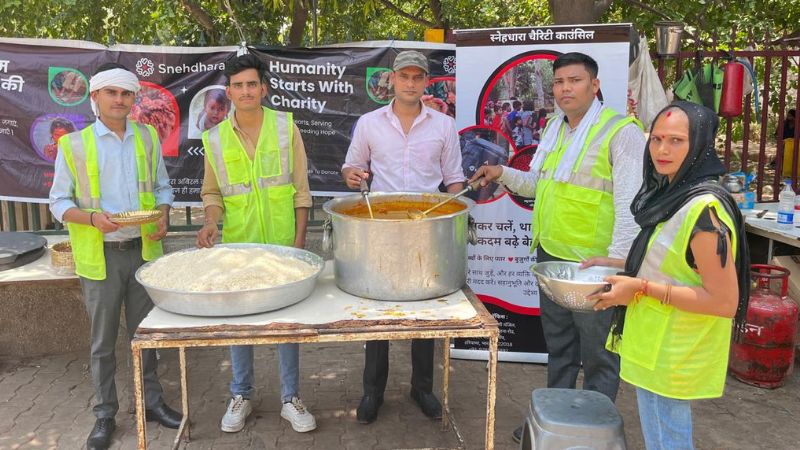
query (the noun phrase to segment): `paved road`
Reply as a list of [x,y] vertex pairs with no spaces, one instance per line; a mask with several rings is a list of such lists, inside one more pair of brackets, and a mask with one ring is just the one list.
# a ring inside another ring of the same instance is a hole
[[[254,410],[243,432],[233,434],[222,433],[217,426],[226,406],[230,366],[227,350],[222,348],[190,349],[188,353],[193,433],[188,449],[381,449],[454,446],[456,441],[451,432],[440,432],[438,423],[426,419],[408,397],[410,375],[409,342],[394,342],[391,353],[391,372],[385,401],[377,422],[364,426],[355,421],[355,411],[361,396],[362,344],[354,343],[305,345],[301,347],[301,396],[315,415],[319,426],[316,432],[297,434],[279,415],[279,389],[274,346],[256,348],[257,385]],[[91,410],[94,395],[88,371],[88,353],[81,352],[23,361],[0,360],[0,449],[81,449],[94,421]],[[695,441],[698,449],[787,449],[800,447],[798,379],[794,376],[785,388],[762,391],[729,378],[725,398],[695,403]],[[504,450],[517,449],[510,436],[527,409],[532,388],[545,386],[545,366],[532,364],[499,363],[496,448]],[[483,448],[486,380],[486,365],[482,362],[453,360],[451,370],[451,408],[469,449]],[[129,414],[130,378],[127,371],[120,371],[117,380],[123,400],[112,449],[134,449],[137,445],[133,416]],[[617,403],[625,422],[625,430],[629,449],[643,448],[635,402],[635,392],[631,386],[623,384]],[[178,409],[178,390],[177,351],[161,351],[160,373],[168,403]],[[167,448],[175,432],[152,424],[148,428],[148,438],[153,449]],[[438,371],[436,383],[442,379]]]

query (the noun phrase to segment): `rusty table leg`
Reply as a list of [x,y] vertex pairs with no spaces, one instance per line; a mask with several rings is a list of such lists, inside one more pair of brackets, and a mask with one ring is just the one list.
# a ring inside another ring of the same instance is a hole
[[189,412],[188,397],[188,385],[186,361],[186,351],[185,347],[179,347],[179,359],[181,386],[182,413],[183,417],[172,447],[173,450],[178,449],[183,436],[185,442],[188,443],[190,439]]
[[443,392],[442,396],[443,406],[442,423],[441,427],[442,431],[447,430],[449,423],[449,389],[450,355],[450,338],[446,336],[443,340]]
[[146,438],[146,426],[144,406],[143,389],[142,358],[141,349],[137,342],[131,343],[131,350],[133,358],[134,386],[135,405],[138,445],[138,450],[146,450],[147,445]]
[[497,357],[499,336],[495,335],[489,339],[489,362],[487,394],[486,440],[485,449],[490,450],[494,449],[495,410],[496,396]]

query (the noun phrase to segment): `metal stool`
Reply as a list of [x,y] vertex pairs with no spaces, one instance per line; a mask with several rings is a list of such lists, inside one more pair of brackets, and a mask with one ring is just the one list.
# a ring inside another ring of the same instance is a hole
[[602,393],[585,390],[547,388],[534,390],[528,415],[525,420],[522,438],[520,442],[520,450],[580,449],[585,450],[626,450],[626,445],[622,419],[612,401]]

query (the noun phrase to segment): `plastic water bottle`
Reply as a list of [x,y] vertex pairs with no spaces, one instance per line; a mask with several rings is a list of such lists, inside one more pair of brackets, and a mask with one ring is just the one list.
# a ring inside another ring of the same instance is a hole
[[793,227],[795,202],[795,194],[791,186],[791,180],[788,179],[784,181],[784,186],[779,195],[778,221],[778,227],[782,229],[792,229]]

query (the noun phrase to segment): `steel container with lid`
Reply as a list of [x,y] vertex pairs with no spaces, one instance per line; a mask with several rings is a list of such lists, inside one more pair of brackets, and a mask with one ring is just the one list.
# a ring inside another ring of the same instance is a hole
[[11,269],[25,265],[38,259],[44,252],[48,241],[43,237],[32,233],[22,232],[0,232],[0,271]]

